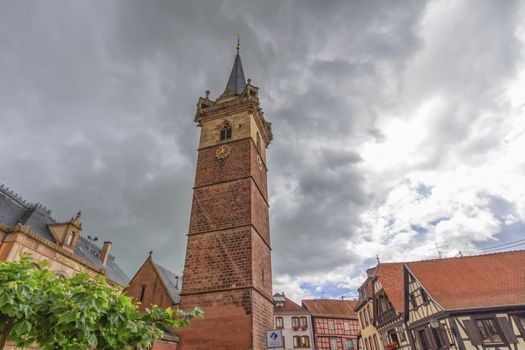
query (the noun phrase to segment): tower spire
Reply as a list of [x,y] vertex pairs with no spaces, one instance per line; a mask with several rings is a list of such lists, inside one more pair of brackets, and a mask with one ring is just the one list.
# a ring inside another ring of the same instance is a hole
[[244,89],[246,84],[246,80],[244,74],[239,52],[240,52],[240,34],[237,34],[236,56],[234,62],[234,64],[225,89],[224,94],[226,95],[230,95],[234,94],[238,95],[242,93]]
[[240,33],[237,33],[237,43],[236,47],[237,55],[239,54],[241,46],[240,45]]

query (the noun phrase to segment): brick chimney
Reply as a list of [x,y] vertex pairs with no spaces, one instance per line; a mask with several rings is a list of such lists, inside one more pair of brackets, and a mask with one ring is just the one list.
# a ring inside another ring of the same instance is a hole
[[103,244],[103,246],[100,255],[100,260],[103,266],[105,266],[107,262],[109,255],[110,249],[111,251],[112,243],[109,241],[105,241]]

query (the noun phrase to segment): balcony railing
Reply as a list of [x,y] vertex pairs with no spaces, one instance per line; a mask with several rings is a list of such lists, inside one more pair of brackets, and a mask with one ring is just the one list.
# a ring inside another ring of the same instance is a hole
[[396,319],[400,316],[394,309],[390,309],[385,312],[376,316],[376,323],[379,328],[392,321]]

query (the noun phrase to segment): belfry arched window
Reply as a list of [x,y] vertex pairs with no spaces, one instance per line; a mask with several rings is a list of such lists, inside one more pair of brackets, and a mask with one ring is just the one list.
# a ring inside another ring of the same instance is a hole
[[231,126],[229,122],[225,122],[221,127],[220,132],[220,140],[222,140],[231,139],[232,135],[232,130]]

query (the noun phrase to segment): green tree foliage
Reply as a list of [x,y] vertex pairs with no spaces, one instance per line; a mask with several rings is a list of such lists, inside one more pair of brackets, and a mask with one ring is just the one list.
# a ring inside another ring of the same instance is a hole
[[179,310],[175,312],[171,309],[162,309],[155,306],[145,312],[140,312],[130,298],[122,294],[122,289],[109,285],[102,275],[94,278],[86,274],[78,274],[69,280],[59,277],[42,266],[38,267],[31,261],[30,257],[25,256],[18,262],[0,262],[0,350],[4,347],[6,341],[11,341],[22,348],[36,342],[42,349],[122,349],[133,346],[145,348],[150,347],[153,341],[162,337],[163,330],[188,326],[191,318],[204,316],[199,307],[188,313]]

